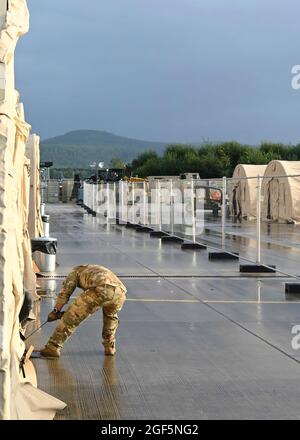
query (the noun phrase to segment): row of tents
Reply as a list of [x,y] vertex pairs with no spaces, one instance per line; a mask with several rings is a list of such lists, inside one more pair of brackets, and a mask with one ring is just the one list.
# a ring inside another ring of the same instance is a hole
[[300,223],[300,161],[285,161],[273,160],[267,165],[250,165],[240,164],[236,166],[230,184],[229,192],[230,196],[230,211],[233,216],[241,219],[250,220],[256,218],[257,212],[257,194],[258,181],[257,177],[260,176],[262,185],[261,196],[261,212],[263,220],[284,223]]

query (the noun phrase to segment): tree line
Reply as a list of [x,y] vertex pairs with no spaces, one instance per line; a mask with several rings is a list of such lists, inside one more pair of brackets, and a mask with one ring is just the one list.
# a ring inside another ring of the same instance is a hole
[[[122,159],[116,158],[112,159],[108,167],[119,168],[125,168],[126,176],[136,176],[144,178],[151,175],[178,175],[186,172],[199,173],[201,178],[216,178],[224,176],[231,177],[237,164],[267,164],[272,160],[300,160],[300,144],[294,145],[287,145],[279,143],[264,142],[258,147],[251,146],[231,141],[233,142],[215,143],[208,143],[197,146],[182,144],[169,145],[165,150],[162,156],[153,151],[147,151],[142,153],[129,164],[125,164]],[[56,169],[51,169],[51,178],[73,178],[74,174],[79,174],[82,179],[92,175],[96,171],[89,169],[74,169],[70,168]]]
[[276,143],[263,142],[259,147],[255,147],[241,144],[237,142],[225,142],[217,144],[205,144],[198,147],[190,145],[169,145],[162,156],[157,155],[156,153],[151,151],[142,153],[131,163],[130,168],[131,173],[140,177],[146,177],[150,175],[178,175],[185,172],[199,173],[201,178],[216,178],[224,176],[231,177],[237,164],[267,164],[272,160],[300,160],[300,144],[294,145],[288,145]]

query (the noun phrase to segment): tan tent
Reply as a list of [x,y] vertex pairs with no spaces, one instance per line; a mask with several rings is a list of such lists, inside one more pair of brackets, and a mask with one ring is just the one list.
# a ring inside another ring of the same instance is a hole
[[17,109],[15,118],[16,128],[16,134],[14,156],[14,165],[18,179],[17,189],[18,187],[17,201],[18,219],[19,223],[17,228],[19,234],[18,241],[20,260],[20,268],[23,274],[24,288],[31,293],[32,299],[35,300],[39,298],[36,292],[36,277],[33,268],[30,238],[28,228],[29,196],[30,177],[29,176],[29,162],[25,155],[25,148],[26,142],[29,136],[30,126],[25,121],[24,109],[23,104],[19,103]]
[[[19,314],[24,300],[24,284],[30,285],[32,294],[34,293],[32,266],[27,224],[28,204],[28,178],[26,168],[28,161],[25,155],[25,144],[29,134],[30,126],[25,122],[23,107],[19,102],[19,94],[15,91],[14,80],[14,51],[19,37],[28,30],[29,16],[25,0],[0,0],[0,222],[1,226],[0,231],[0,350],[0,419],[44,419],[53,418],[56,410],[64,408],[65,404],[60,401],[36,388],[36,378],[33,364],[27,371],[24,378],[19,366],[25,352],[25,345],[20,336]],[[38,194],[34,194],[34,198],[38,200]]]
[[40,193],[40,139],[38,135],[34,134],[29,136],[26,146],[26,155],[30,162],[30,197],[29,212],[28,225],[29,233],[31,238],[35,238],[43,235],[43,227],[40,209],[41,200]]
[[[282,223],[296,223],[300,222],[300,161],[282,161],[274,160],[269,163],[266,169],[263,181],[263,211],[262,209],[263,218],[268,220],[281,222]],[[299,175],[297,177],[287,177],[287,176]]]
[[263,176],[267,166],[265,165],[256,165],[240,164],[236,166],[233,175],[233,179],[231,182],[231,187],[229,188],[230,196],[230,211],[233,216],[249,220],[256,218],[257,206],[257,180],[256,178],[258,175]]

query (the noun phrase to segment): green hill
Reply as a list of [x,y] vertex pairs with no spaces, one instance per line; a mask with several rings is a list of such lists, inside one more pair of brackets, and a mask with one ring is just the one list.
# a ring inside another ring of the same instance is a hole
[[41,142],[41,161],[53,161],[54,168],[89,168],[90,163],[103,161],[107,166],[113,157],[118,157],[122,159],[126,162],[130,162],[139,154],[147,150],[153,150],[160,154],[165,150],[166,143],[144,141],[118,136],[105,131],[87,130],[70,131],[64,135],[48,139]]

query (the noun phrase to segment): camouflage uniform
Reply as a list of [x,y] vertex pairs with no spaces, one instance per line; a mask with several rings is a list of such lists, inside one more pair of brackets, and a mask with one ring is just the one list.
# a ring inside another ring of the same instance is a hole
[[67,309],[49,340],[46,346],[56,350],[59,352],[63,346],[64,342],[71,336],[81,322],[82,322],[102,307],[103,311],[103,328],[102,335],[104,347],[115,348],[115,338],[116,332],[119,322],[118,313],[121,309],[126,299],[126,295],[127,289],[114,273],[102,266],[96,265],[82,265],[74,268],[66,279],[58,296],[56,304],[63,305],[67,303],[71,295],[78,286],[84,290]]

